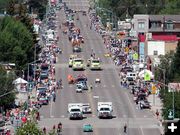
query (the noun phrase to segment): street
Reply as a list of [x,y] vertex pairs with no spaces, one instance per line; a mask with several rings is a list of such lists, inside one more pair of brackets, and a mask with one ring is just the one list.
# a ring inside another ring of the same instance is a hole
[[[62,79],[63,89],[58,89],[56,102],[50,102],[48,106],[43,106],[40,110],[41,120],[39,123],[40,127],[47,127],[48,130],[52,129],[53,125],[62,122],[63,126],[63,135],[79,135],[83,134],[104,135],[123,135],[123,126],[127,124],[127,135],[160,135],[160,128],[158,124],[158,120],[155,118],[150,110],[139,110],[136,104],[134,103],[132,95],[130,95],[130,91],[120,86],[120,79],[118,75],[118,68],[114,64],[111,58],[103,56],[107,51],[105,47],[102,39],[100,35],[95,31],[89,28],[90,24],[90,20],[89,16],[83,16],[81,12],[79,12],[79,20],[75,20],[75,26],[81,29],[81,34],[83,35],[85,43],[82,46],[82,51],[79,55],[86,61],[90,58],[91,52],[92,49],[102,62],[103,71],[92,71],[87,68],[83,71],[74,71],[68,67],[68,63],[69,57],[73,53],[71,44],[68,39],[68,36],[62,34],[62,29],[58,30],[60,40],[58,44],[61,48],[63,52],[62,54],[58,55],[58,59],[55,65],[56,73],[56,80]],[[68,103],[90,103],[92,110],[92,114],[87,114],[83,120],[69,120],[67,111],[68,109]],[[93,88],[92,91],[86,91],[82,93],[76,93],[74,85],[68,84],[67,78],[68,74],[72,74],[73,76],[77,76],[80,74],[85,74],[88,79],[88,85],[92,84]],[[97,102],[113,102],[113,119],[99,119],[97,116]],[[89,5],[88,0],[64,0],[69,8],[77,11],[82,10],[82,11],[86,10],[87,12]],[[83,128],[83,124],[89,124],[89,123],[93,125],[93,133],[83,133],[82,126]],[[65,10],[61,9],[58,14],[58,18],[59,24],[66,20],[64,11]],[[98,77],[101,81],[101,84],[96,84],[94,80]]]

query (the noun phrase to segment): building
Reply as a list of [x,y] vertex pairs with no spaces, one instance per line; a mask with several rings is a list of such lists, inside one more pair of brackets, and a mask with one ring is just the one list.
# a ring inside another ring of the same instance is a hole
[[137,14],[133,16],[132,23],[132,31],[135,31],[139,41],[138,46],[140,61],[144,62],[145,61],[146,61],[148,69],[153,69],[152,65],[156,65],[159,61],[159,55],[164,55],[170,52],[175,52],[177,45],[180,40],[180,15],[149,15]]
[[145,15],[135,14],[132,21],[133,25],[132,30],[137,32],[137,34],[139,41],[139,50],[140,58],[144,60],[145,56],[153,56],[164,55],[169,52],[173,52],[176,50],[177,44],[180,39],[180,15]]

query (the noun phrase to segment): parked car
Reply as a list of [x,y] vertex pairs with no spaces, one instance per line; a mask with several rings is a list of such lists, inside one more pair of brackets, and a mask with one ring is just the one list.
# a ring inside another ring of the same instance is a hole
[[125,79],[128,81],[127,82],[129,86],[132,85],[130,86],[135,85],[134,79],[130,77]]
[[6,126],[6,124],[5,120],[0,119],[0,135],[5,135],[6,131],[6,127],[5,129]]
[[146,95],[142,93],[142,94],[137,95],[136,99],[135,100],[136,103],[140,102],[138,101],[146,100]]
[[140,102],[141,108],[150,108],[151,107],[149,102],[146,100],[141,100]]
[[39,103],[42,105],[48,105],[49,104],[49,100],[47,96],[41,96],[43,97],[39,97]]
[[85,17],[86,15],[86,11],[83,11],[82,15],[83,14]]

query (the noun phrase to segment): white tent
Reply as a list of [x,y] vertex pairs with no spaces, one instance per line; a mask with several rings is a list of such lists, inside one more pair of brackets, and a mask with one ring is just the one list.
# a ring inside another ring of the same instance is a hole
[[17,79],[13,81],[13,84],[17,85],[18,84],[25,84],[29,83],[25,80],[21,78],[17,78]]
[[13,83],[15,86],[18,92],[27,92],[27,86],[28,82],[25,80],[21,78],[17,78],[17,79],[13,81]]
[[152,80],[154,77],[153,73],[149,70],[145,69],[141,71],[140,71],[138,75],[140,78],[144,78],[145,73],[148,73],[150,76]]

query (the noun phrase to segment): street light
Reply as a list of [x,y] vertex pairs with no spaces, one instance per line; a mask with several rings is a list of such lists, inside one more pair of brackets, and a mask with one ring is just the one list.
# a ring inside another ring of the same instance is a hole
[[[28,63],[28,80],[27,78],[28,82],[28,92],[29,90],[29,65],[34,64],[38,61],[40,60],[35,60],[35,61]],[[34,66],[34,81],[35,79],[35,64]]]
[[166,85],[165,87],[166,83],[166,69],[161,68],[157,66],[154,68],[157,68],[161,70],[162,72],[163,70],[163,74],[164,86],[164,94],[165,92]]
[[99,7],[98,7],[95,9],[102,11],[102,12],[106,11],[107,13],[104,13],[104,14],[108,15],[106,14],[109,13],[109,18],[111,18],[110,23],[112,23],[114,24],[113,20],[114,22],[113,17],[114,15],[112,11],[105,8]]
[[114,12],[113,14],[113,11],[110,10],[102,7],[97,6],[96,9],[97,10],[105,11],[109,13],[110,14],[109,18],[111,18],[111,25],[112,23],[114,27],[115,24],[116,30],[118,30],[118,20],[120,20],[118,16],[117,18],[117,16]]

